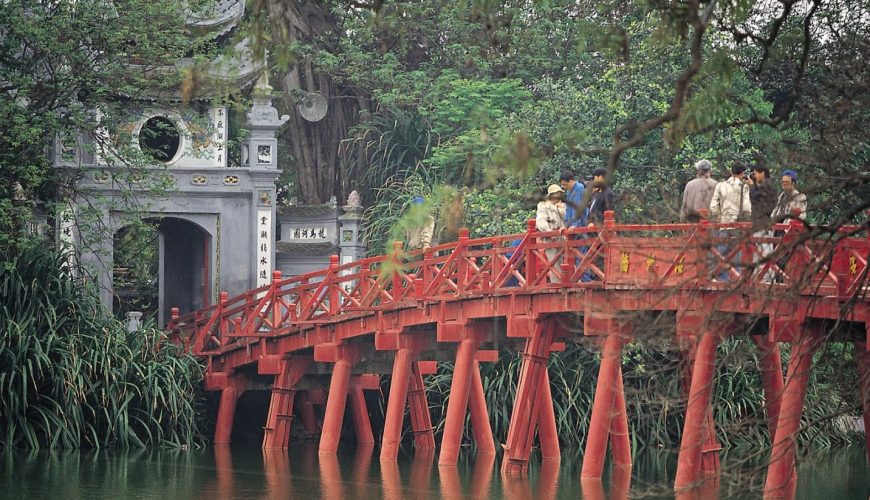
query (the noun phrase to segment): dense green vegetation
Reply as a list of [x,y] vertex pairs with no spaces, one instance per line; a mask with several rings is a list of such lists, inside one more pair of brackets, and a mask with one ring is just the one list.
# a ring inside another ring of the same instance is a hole
[[0,429],[0,447],[42,448],[192,446],[200,442],[197,407],[203,369],[200,362],[169,341],[167,334],[148,324],[138,331],[129,333],[125,324],[106,311],[91,288],[72,276],[69,255],[46,248],[43,241],[24,244],[20,254],[4,254],[0,270]]

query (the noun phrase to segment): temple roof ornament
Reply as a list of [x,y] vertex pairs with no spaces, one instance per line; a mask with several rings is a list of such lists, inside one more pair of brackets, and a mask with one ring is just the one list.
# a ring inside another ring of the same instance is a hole
[[218,36],[225,34],[237,26],[244,15],[245,9],[245,0],[219,0],[213,7],[204,12],[193,12],[190,16],[191,21],[187,24],[194,30],[200,30],[206,32],[211,32]]
[[343,209],[346,211],[356,211],[362,209],[361,198],[357,190],[352,190],[348,196],[347,202]]
[[272,88],[269,84],[268,79],[268,70],[264,69],[260,75],[254,87],[253,93],[253,104],[247,115],[249,124],[252,130],[266,130],[273,131],[280,127],[289,120],[289,115],[284,115],[279,117],[278,111],[272,104]]

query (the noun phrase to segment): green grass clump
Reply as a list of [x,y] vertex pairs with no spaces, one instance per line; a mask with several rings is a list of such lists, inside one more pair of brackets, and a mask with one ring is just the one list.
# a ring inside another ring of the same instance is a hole
[[191,445],[201,442],[196,419],[196,404],[202,376],[202,364],[169,341],[168,337],[151,324],[136,332],[128,333],[125,325],[103,308],[94,290],[73,277],[66,255],[36,242],[2,256],[0,267],[0,447],[43,448],[116,447],[123,448],[165,445]]

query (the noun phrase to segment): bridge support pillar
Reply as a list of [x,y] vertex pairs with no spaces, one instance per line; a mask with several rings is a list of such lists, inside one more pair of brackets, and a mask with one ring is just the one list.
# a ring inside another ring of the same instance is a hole
[[783,392],[783,384],[782,367],[779,344],[764,336],[754,335],[750,337],[759,349],[760,357],[760,370],[765,400],[769,432],[772,441],[776,433]]
[[350,401],[354,430],[357,440],[357,445],[372,445],[375,443],[368,411],[362,386],[351,387],[348,397]]
[[214,441],[214,445],[229,445],[231,442],[231,438],[237,401],[248,388],[248,380],[243,374],[236,374],[226,375],[222,373],[214,373],[207,376],[206,383],[207,389],[218,389],[222,387],[215,428]]
[[490,422],[486,400],[479,368],[479,361],[475,360],[474,365],[471,371],[472,378],[469,397],[469,410],[473,434],[478,454],[493,455],[496,453],[495,445]]
[[[689,385],[688,398],[674,487],[677,491],[695,488],[701,484],[703,473],[714,474],[718,471],[718,455],[709,452],[718,450],[712,418],[711,401],[716,360],[716,352],[720,339],[719,322],[714,324],[707,318],[694,316],[702,322],[699,326],[692,322],[698,329],[699,337],[694,348],[694,359],[691,365],[691,379]],[[705,464],[705,455],[709,453],[711,463]],[[712,451],[710,445],[711,436],[716,445]],[[684,314],[678,321],[686,321]]]
[[409,386],[408,401],[410,418],[412,430],[414,434],[415,452],[415,457],[423,450],[435,450],[434,432],[429,411],[428,402],[426,395],[423,377],[423,372],[420,361],[414,361],[411,366],[411,371],[409,381]]
[[439,459],[439,466],[456,466],[460,452],[467,410],[471,413],[471,424],[478,450],[482,453],[494,453],[494,443],[479,370],[479,363],[476,358],[479,345],[484,338],[488,325],[484,324],[457,322],[440,322],[438,326],[438,340],[444,342],[459,340],[447,409]]
[[[506,442],[504,446],[505,452],[502,467],[504,473],[523,473],[527,470],[529,458],[544,398],[540,392],[547,368],[547,361],[550,353],[556,328],[554,320],[516,319],[508,319],[508,336],[519,336],[515,330],[530,331],[531,335],[526,341],[523,353],[523,360]],[[552,452],[553,442],[547,441],[548,452]],[[544,427],[548,433],[547,440],[552,439],[548,428]],[[516,324],[533,321],[533,325]]]
[[458,460],[468,403],[474,365],[474,358],[478,343],[473,334],[466,337],[458,346],[449,396],[439,459],[439,465],[456,465]]
[[626,468],[631,468],[631,453],[621,367],[621,352],[630,335],[629,323],[615,317],[604,317],[604,325],[597,324],[596,318],[588,315],[584,318],[586,334],[597,333],[596,330],[604,329],[607,333],[604,343],[584,456],[581,474],[581,478],[590,479],[598,479],[602,477],[608,438],[611,444],[611,451],[615,465]]
[[401,332],[395,332],[395,339],[398,346],[394,360],[391,376],[391,382],[386,411],[380,458],[382,461],[391,460],[396,460],[401,443],[401,438],[405,407],[408,400],[409,385],[411,385],[412,365],[420,351],[421,338],[419,333],[402,334]]
[[282,359],[279,373],[275,379],[265,429],[262,449],[284,449],[288,447],[292,422],[295,393],[295,386],[305,373],[311,361],[310,357],[293,356],[288,359]]
[[306,438],[312,439],[318,434],[317,424],[313,404],[310,399],[309,391],[298,391],[294,401],[294,411],[299,415]]
[[796,486],[795,461],[797,435],[800,429],[800,423],[813,356],[821,343],[819,332],[801,325],[799,336],[793,343],[783,393],[779,417],[773,442],[764,491],[764,499],[782,498],[793,498]]
[[324,417],[319,449],[319,453],[336,453],[339,444],[349,390],[352,366],[360,359],[360,352],[349,345],[317,345],[314,352],[315,361],[334,362],[333,369]]
[[541,377],[539,391],[540,391],[541,403],[538,418],[538,435],[541,451],[542,459],[547,460],[558,460],[561,458],[557,427],[555,421],[555,415],[548,372],[544,370]]

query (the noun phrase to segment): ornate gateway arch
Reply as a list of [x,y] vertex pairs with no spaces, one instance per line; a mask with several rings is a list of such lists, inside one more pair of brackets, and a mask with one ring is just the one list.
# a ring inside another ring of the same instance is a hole
[[[173,106],[155,106],[144,100],[130,102],[122,130],[130,136],[128,147],[137,148],[154,162],[138,172],[114,157],[103,144],[117,139],[106,131],[55,140],[54,164],[75,179],[76,193],[68,196],[58,222],[60,238],[70,244],[99,288],[103,302],[111,307],[113,299],[112,236],[136,220],[151,220],[159,233],[159,322],[165,323],[170,305],[192,310],[214,303],[218,289],[236,293],[270,281],[275,261],[275,180],[278,175],[276,130],[288,120],[287,116],[280,117],[273,103],[263,64],[242,58],[224,63],[221,78],[237,88],[247,87],[261,74],[253,90],[253,103],[246,115],[247,138],[229,138],[227,106],[199,101],[183,103],[180,96]],[[224,0],[212,19],[198,19],[192,25],[225,33],[233,29],[242,17],[245,2],[238,0]],[[242,140],[234,161],[228,161],[230,139]],[[160,190],[152,189],[156,177],[163,184]],[[245,54],[245,42],[237,46]],[[96,228],[82,222],[86,217]]]

